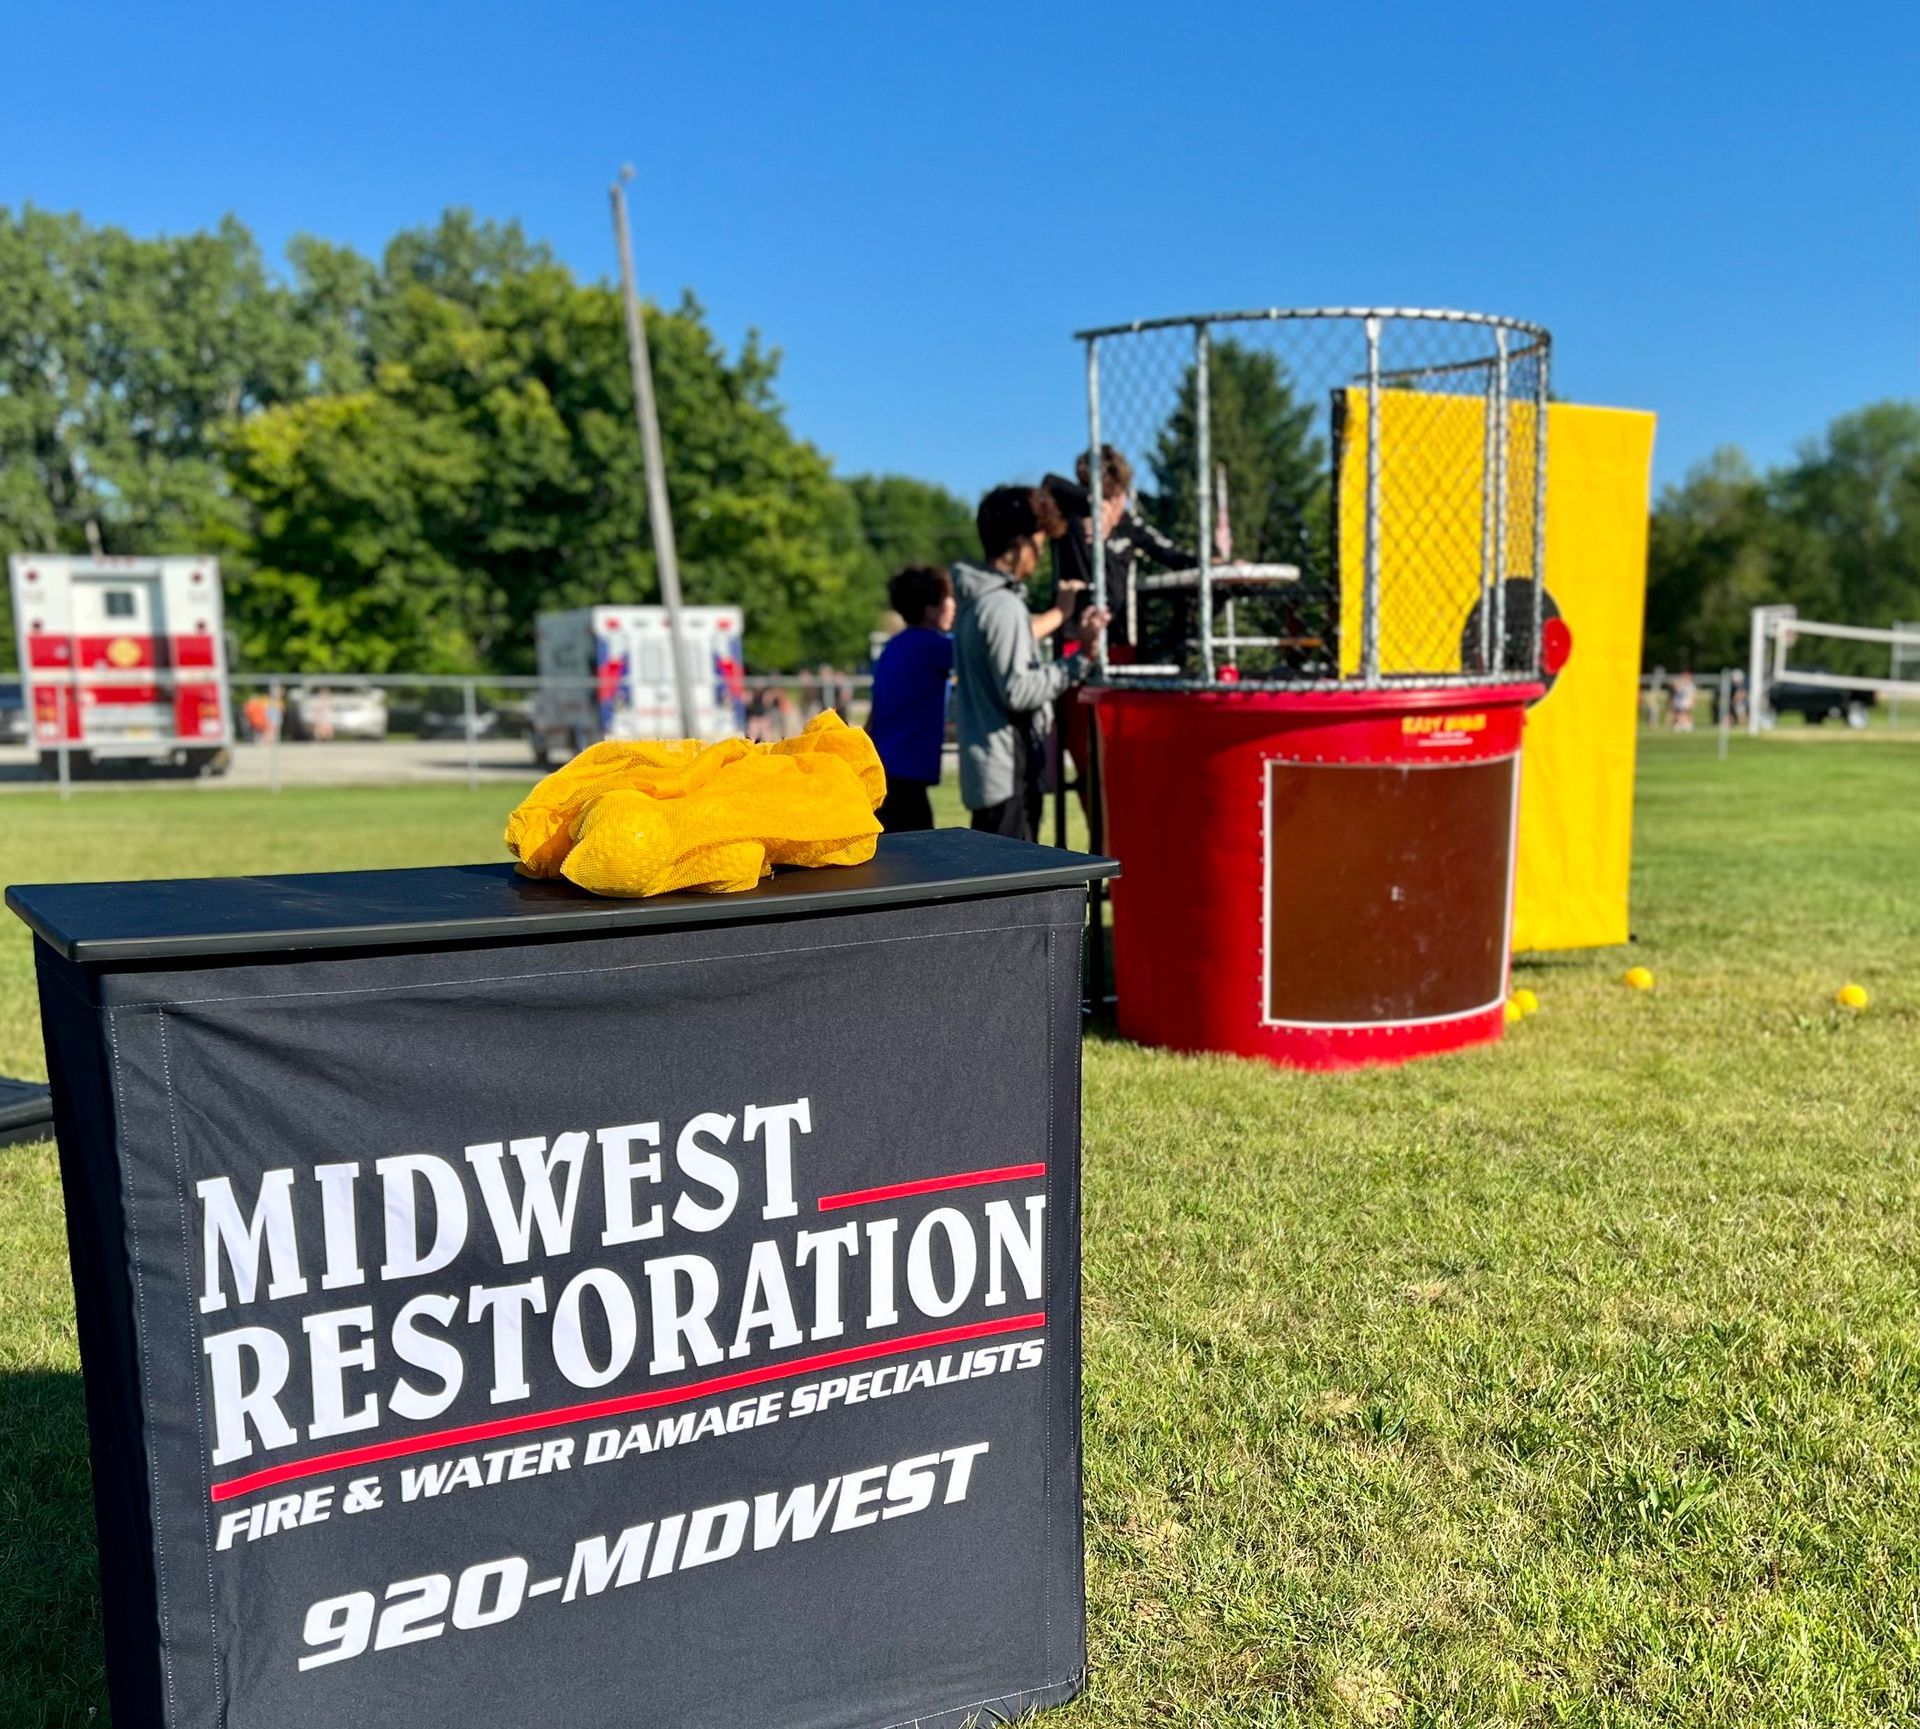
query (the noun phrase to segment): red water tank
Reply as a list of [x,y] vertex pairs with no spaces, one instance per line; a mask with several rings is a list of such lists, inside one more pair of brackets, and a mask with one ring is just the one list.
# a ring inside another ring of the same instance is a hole
[[1114,966],[1122,1035],[1173,1049],[1251,1055],[1310,1070],[1399,1061],[1499,1038],[1507,999],[1520,747],[1526,709],[1542,687],[1510,684],[1431,689],[1298,692],[1100,688],[1084,693],[1098,717],[1106,849],[1123,864],[1114,889]]

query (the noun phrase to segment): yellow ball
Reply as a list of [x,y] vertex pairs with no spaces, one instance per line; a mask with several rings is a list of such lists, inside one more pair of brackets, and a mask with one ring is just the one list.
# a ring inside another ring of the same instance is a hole
[[1524,1018],[1525,1013],[1516,1000],[1509,999],[1504,1006],[1504,1021],[1509,1025],[1517,1023]]
[[1645,966],[1635,966],[1628,969],[1623,975],[1622,982],[1634,990],[1647,991],[1654,988],[1655,981],[1653,973]]
[[1529,1016],[1539,1009],[1539,1001],[1536,994],[1530,988],[1522,987],[1513,992],[1510,1006],[1517,1007],[1521,1016]]
[[1838,1005],[1857,1012],[1865,1010],[1870,1002],[1869,994],[1865,988],[1855,983],[1844,984],[1836,993],[1835,1000]]

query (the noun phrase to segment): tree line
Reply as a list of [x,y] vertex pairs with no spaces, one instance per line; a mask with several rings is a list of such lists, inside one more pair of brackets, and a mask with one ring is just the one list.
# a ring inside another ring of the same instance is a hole
[[[1782,465],[1760,472],[1736,449],[1721,450],[1660,494],[1651,518],[1645,656],[1647,666],[1710,671],[1746,663],[1752,607],[1791,602],[1807,618],[1878,627],[1920,618],[1920,405],[1888,400],[1842,416]],[[1885,648],[1810,640],[1805,654],[1843,672],[1886,674]]]
[[[281,670],[530,671],[538,611],[658,598],[619,299],[608,283],[581,281],[519,228],[456,211],[392,239],[377,261],[315,237],[297,238],[276,271],[238,220],[189,236],[147,238],[31,207],[0,210],[0,550],[220,555],[241,664]],[[646,314],[688,599],[741,606],[756,669],[858,663],[882,608],[884,575],[902,562],[946,563],[975,551],[970,505],[935,484],[899,475],[846,477],[788,425],[775,388],[779,356],[751,335],[729,354],[690,295]],[[1810,616],[1872,625],[1920,617],[1920,406],[1887,401],[1842,417],[1786,463],[1762,473],[1728,449],[1661,492],[1650,521],[1646,664],[1707,670],[1743,662],[1751,606],[1786,600]],[[1215,356],[1214,448],[1232,458],[1238,548],[1313,565],[1326,492],[1325,455],[1287,378],[1268,360],[1227,345]],[[1144,509],[1169,532],[1193,537],[1191,387],[1146,458]],[[1866,652],[1835,643],[1830,659],[1846,671]]]
[[[0,211],[0,551],[217,554],[224,562],[230,623],[243,665],[297,670],[530,671],[537,612],[658,598],[620,303],[609,284],[581,281],[519,228],[457,212],[393,238],[377,261],[317,238],[298,238],[276,272],[239,221],[185,237],[144,238],[30,207]],[[687,599],[742,607],[750,662],[764,670],[859,662],[884,603],[884,574],[900,562],[945,562],[974,550],[970,506],[936,485],[902,476],[839,477],[825,454],[789,429],[775,390],[778,356],[752,335],[728,354],[693,297],[645,311]]]

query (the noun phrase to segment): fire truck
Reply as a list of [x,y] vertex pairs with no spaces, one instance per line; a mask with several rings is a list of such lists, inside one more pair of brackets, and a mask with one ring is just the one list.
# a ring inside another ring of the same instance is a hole
[[[666,608],[658,606],[607,605],[541,614],[536,621],[537,668],[541,682],[533,704],[532,743],[536,765],[543,767],[603,739],[674,738],[681,734]],[[694,606],[680,609],[697,736],[714,740],[742,731],[746,720],[741,612],[736,608]]]
[[136,762],[193,774],[225,771],[233,742],[218,560],[202,557],[79,557],[60,555],[12,555],[9,560],[10,585],[30,738],[47,773],[56,773],[63,744],[71,771],[82,774],[106,762]]

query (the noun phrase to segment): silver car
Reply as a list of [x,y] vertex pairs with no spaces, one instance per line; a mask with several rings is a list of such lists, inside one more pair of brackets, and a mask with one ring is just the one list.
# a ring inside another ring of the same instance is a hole
[[288,696],[286,714],[286,734],[287,738],[324,741],[332,739],[382,740],[388,733],[386,693],[376,687],[332,687],[321,683],[296,687]]

